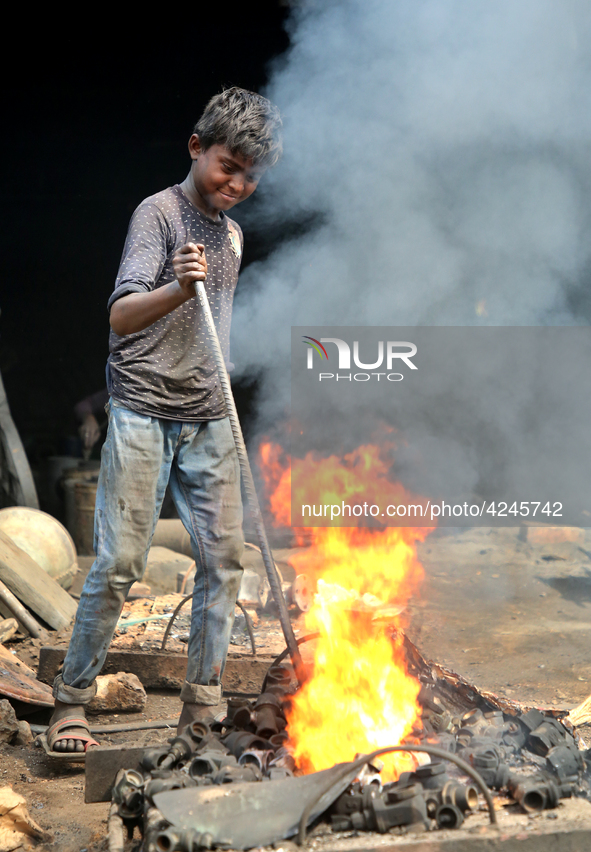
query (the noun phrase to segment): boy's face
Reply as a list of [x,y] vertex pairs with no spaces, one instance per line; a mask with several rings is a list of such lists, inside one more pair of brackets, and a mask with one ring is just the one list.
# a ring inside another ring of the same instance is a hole
[[218,219],[220,211],[226,211],[247,198],[254,192],[265,169],[261,167],[254,167],[251,158],[246,158],[238,153],[232,153],[224,145],[215,144],[203,152],[198,136],[194,133],[189,142],[189,149],[192,160],[191,175],[195,196],[191,199],[201,211],[211,218]]

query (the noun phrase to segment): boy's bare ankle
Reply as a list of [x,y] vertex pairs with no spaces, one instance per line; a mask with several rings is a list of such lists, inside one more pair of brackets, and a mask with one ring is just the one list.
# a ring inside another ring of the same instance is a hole
[[79,705],[67,704],[56,699],[55,704],[54,711],[52,715],[50,724],[59,721],[64,718],[68,717],[75,718],[86,718],[85,709],[85,705]]

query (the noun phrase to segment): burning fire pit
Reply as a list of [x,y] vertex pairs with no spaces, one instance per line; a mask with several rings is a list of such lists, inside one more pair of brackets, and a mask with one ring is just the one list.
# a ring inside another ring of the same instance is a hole
[[[321,822],[334,833],[387,832],[457,828],[486,801],[492,823],[496,818],[490,790],[497,791],[497,806],[506,803],[532,814],[556,806],[562,797],[591,796],[587,770],[591,754],[580,749],[571,728],[553,716],[481,692],[455,674],[425,660],[404,634],[405,607],[418,589],[424,573],[416,555],[416,541],[426,538],[431,529],[310,528],[303,533],[315,546],[291,559],[295,573],[307,577],[317,591],[305,619],[306,629],[314,638],[304,673],[279,660],[270,668],[260,696],[254,701],[230,700],[226,719],[194,723],[163,748],[146,750],[139,770],[121,770],[114,788],[111,818],[112,850],[121,849],[119,829],[140,827],[147,852],[184,852],[213,847],[244,849],[267,845],[295,835],[303,843],[308,826]],[[270,501],[280,524],[289,524],[289,469],[277,469],[271,450],[265,455],[273,486]],[[354,475],[368,471],[362,464]]]
[[[271,666],[261,695],[254,701],[230,700],[226,719],[194,723],[164,747],[145,751],[140,771],[121,770],[114,788],[110,835],[115,836],[118,825],[142,830],[145,852],[167,852],[217,847],[242,849],[266,845],[296,834],[303,842],[307,826],[320,821],[337,836],[367,831],[383,833],[407,830],[458,829],[479,806],[483,785],[502,795],[497,804],[515,802],[528,814],[555,807],[561,798],[576,795],[591,798],[586,752],[580,751],[572,733],[557,719],[534,709],[516,713],[514,707],[502,709],[461,679],[424,660],[409,640],[399,634],[390,638],[420,683],[417,699],[422,721],[400,747],[414,752],[397,752],[407,768],[390,764],[397,780],[389,780],[383,757],[366,757],[303,775],[297,765],[288,721],[305,686],[299,690],[291,665]],[[458,708],[470,705],[471,709],[458,716]],[[420,750],[432,752],[431,759]]]

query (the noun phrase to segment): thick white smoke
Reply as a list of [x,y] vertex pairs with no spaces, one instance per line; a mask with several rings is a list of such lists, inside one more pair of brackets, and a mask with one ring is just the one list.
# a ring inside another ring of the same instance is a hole
[[282,109],[285,131],[283,162],[263,179],[247,216],[261,228],[303,221],[315,214],[317,223],[305,233],[285,240],[266,260],[250,265],[242,276],[234,317],[234,360],[245,373],[265,367],[264,421],[281,416],[289,399],[290,325],[512,325],[587,324],[591,314],[586,295],[591,239],[591,5],[585,0],[325,0],[295,6],[290,20],[291,50],[276,63],[266,94]]

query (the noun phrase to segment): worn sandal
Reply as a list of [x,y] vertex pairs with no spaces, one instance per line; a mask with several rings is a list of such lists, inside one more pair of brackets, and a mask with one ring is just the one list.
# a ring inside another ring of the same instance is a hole
[[[40,742],[48,756],[65,761],[84,761],[88,748],[100,745],[90,734],[87,720],[83,718],[70,718],[66,717],[56,722],[48,728],[45,734],[39,736]],[[85,745],[82,752],[55,751],[53,747],[57,741],[63,739],[70,739],[82,741]]]

